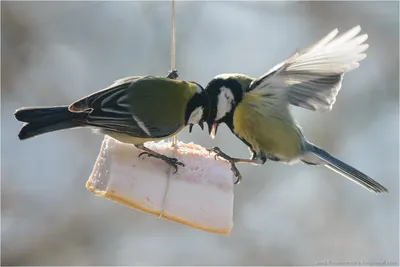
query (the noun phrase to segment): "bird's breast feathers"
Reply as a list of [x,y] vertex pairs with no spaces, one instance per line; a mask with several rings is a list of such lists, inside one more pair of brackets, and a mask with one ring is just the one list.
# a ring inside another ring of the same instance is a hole
[[254,97],[246,94],[241,102],[239,103],[234,112],[233,118],[234,132],[250,144],[252,149],[257,153],[262,153],[268,155],[272,155],[283,161],[290,161],[299,157],[302,151],[301,145],[302,141],[300,132],[289,113],[288,109],[277,108],[276,106],[264,99],[254,99]]

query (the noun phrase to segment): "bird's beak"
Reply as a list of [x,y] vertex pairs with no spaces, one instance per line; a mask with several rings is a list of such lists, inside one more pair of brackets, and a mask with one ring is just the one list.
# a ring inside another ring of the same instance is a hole
[[209,135],[211,135],[212,125],[210,122],[207,122],[208,129]]
[[198,124],[199,126],[202,130],[203,131],[204,130],[204,126],[203,122],[201,122]]
[[193,124],[190,124],[189,127],[189,133],[191,133],[192,132]]
[[213,140],[215,138],[217,131],[218,125],[215,121],[213,124],[209,123],[206,124],[208,124],[209,134]]

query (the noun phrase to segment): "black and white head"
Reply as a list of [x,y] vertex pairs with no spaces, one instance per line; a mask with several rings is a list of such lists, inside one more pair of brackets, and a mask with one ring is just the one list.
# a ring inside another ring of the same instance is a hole
[[234,110],[243,97],[243,93],[252,81],[252,78],[241,74],[220,74],[208,83],[205,89],[209,96],[211,105],[210,115],[207,120],[210,135],[213,139],[217,132],[218,127],[220,123],[226,123],[231,130],[233,129],[233,114]]
[[194,125],[198,124],[203,131],[204,128],[203,124],[207,121],[210,113],[210,101],[207,93],[203,87],[199,84],[194,82],[190,82],[196,85],[196,91],[192,98],[189,101],[186,107],[185,118],[185,125],[189,125],[189,132],[191,133]]

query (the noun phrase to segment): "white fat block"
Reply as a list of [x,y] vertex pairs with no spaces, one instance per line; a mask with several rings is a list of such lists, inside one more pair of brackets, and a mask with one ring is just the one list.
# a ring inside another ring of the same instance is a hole
[[169,177],[170,166],[163,161],[146,155],[138,156],[143,151],[132,145],[120,142],[106,135],[91,175],[86,184],[86,188],[93,193],[129,207],[195,228],[218,234],[229,235],[233,226],[234,177],[229,163],[222,159],[214,160],[214,155],[209,153],[206,149],[198,145],[179,142],[176,151],[170,142],[146,143],[145,146],[159,153],[176,158],[186,166],[178,166],[178,171],[174,174],[174,167]]

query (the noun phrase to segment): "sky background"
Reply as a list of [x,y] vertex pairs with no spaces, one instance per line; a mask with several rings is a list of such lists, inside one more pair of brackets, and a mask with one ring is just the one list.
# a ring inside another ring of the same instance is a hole
[[[21,142],[16,138],[21,125],[13,116],[14,110],[22,106],[57,105],[66,104],[105,87],[118,78],[134,75],[165,75],[169,68],[171,2],[20,2],[2,2],[1,11],[1,206],[2,264],[7,265],[313,265],[320,261],[384,261],[399,264],[399,2],[180,2],[176,2],[176,65],[182,79],[196,81],[203,85],[220,73],[239,72],[254,76],[261,75],[299,49],[306,47],[335,28],[342,32],[359,24],[369,36],[367,56],[358,69],[346,75],[332,112],[318,113],[293,107],[293,113],[308,139],[348,163],[370,175],[389,189],[389,194],[377,196],[325,168],[299,164],[291,166],[269,161],[264,166],[238,165],[245,180],[235,188],[234,227],[230,237],[214,235],[135,211],[92,194],[85,187],[100,148],[103,136],[93,135],[88,128],[57,132]],[[235,156],[248,157],[249,153],[245,145],[221,125],[216,139],[212,140],[196,126],[193,135],[186,129],[179,135],[179,141],[192,141],[207,147],[219,145],[223,151]]]

